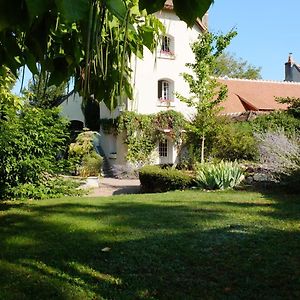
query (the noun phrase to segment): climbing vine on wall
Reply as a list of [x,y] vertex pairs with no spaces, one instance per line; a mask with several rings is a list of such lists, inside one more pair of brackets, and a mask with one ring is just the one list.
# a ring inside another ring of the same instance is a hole
[[168,111],[163,111],[156,114],[148,115],[138,114],[134,112],[124,112],[116,119],[103,119],[99,122],[103,125],[102,128],[107,133],[115,132],[118,134],[125,133],[124,142],[127,146],[128,149],[126,159],[131,162],[146,162],[150,159],[151,155],[155,148],[157,142],[166,138],[167,136],[172,139],[176,144],[180,143],[183,137],[183,131],[186,125],[186,120],[182,114],[173,110],[166,110]]

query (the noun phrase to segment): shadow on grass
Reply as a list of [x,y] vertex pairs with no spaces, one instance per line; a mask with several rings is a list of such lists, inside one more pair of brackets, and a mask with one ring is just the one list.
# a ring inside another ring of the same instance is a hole
[[239,220],[227,216],[231,207],[223,208],[205,205],[161,205],[135,201],[122,203],[112,200],[103,203],[96,201],[73,203],[55,202],[45,205],[24,205],[21,210],[12,209],[0,218],[0,276],[0,298],[7,299],[196,299],[297,299],[300,295],[299,232],[257,228],[250,224],[238,224]]

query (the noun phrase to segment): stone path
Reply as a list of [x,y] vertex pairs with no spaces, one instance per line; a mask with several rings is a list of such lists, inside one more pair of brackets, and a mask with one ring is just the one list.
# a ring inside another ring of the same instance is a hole
[[91,189],[90,193],[86,196],[91,197],[108,196],[124,194],[135,194],[140,192],[140,181],[137,179],[126,179],[104,178],[100,178],[100,180],[96,177],[89,177],[87,181],[83,188],[87,188]]

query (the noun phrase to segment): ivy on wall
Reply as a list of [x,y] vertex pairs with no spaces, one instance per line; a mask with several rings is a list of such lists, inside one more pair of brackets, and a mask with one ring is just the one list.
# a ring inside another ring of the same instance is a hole
[[126,159],[131,162],[147,162],[151,156],[151,154],[155,148],[157,142],[166,138],[167,137],[171,138],[177,145],[182,141],[183,135],[183,131],[186,126],[186,122],[187,122],[182,114],[173,110],[166,110],[168,111],[163,111],[156,114],[148,115],[138,114],[134,112],[124,112],[116,119],[101,119],[100,123],[104,133],[114,133],[118,134],[125,133],[124,141],[128,149]]

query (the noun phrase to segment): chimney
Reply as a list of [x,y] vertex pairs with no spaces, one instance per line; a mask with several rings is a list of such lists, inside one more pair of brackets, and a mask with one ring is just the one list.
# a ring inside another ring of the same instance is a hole
[[292,68],[293,64],[292,53],[289,53],[288,60],[285,64],[285,77],[284,81],[293,81]]

